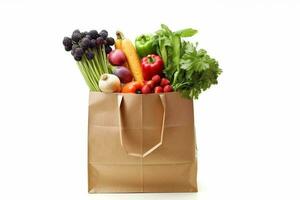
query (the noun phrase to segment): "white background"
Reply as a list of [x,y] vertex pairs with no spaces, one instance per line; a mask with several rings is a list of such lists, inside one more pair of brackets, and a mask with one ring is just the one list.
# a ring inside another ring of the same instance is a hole
[[[188,0],[180,1],[96,1],[92,2],[82,1],[8,1],[0,1],[0,133],[0,199],[6,200],[37,199],[82,199],[95,200],[106,199],[280,199],[299,199],[300,177],[300,136],[299,75],[300,63],[299,59],[300,47],[300,4],[296,1],[260,0],[244,1],[192,1]],[[218,60],[224,72],[220,77],[219,84],[201,95],[200,99],[195,102],[195,108],[199,164],[199,186],[200,192],[192,194],[125,194],[87,195],[87,124],[88,90],[72,57],[63,50],[62,38],[77,28],[85,30],[106,28],[112,34],[118,29],[122,30],[129,38],[134,39],[137,34],[156,31],[163,22],[175,30],[188,27],[199,29],[199,34],[193,38],[214,57]]]

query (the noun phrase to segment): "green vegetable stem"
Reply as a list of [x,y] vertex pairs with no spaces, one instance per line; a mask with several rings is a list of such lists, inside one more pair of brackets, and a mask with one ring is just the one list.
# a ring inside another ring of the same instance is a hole
[[94,56],[92,59],[88,59],[85,55],[83,56],[82,57],[80,61],[77,61],[78,66],[87,84],[91,91],[100,91],[98,84],[101,75],[105,73],[112,73],[112,68],[108,61],[106,56],[105,49],[101,47],[97,49],[90,50],[93,52]]

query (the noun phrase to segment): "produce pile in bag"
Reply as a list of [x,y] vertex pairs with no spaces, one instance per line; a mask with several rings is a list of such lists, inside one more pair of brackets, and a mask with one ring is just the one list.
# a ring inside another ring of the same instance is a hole
[[64,37],[63,42],[66,51],[70,51],[76,61],[81,72],[90,90],[108,93],[134,93],[138,94],[159,93],[165,93],[175,91],[179,92],[183,96],[190,99],[197,99],[200,93],[209,88],[213,84],[218,84],[217,77],[223,72],[219,67],[218,63],[215,59],[210,57],[204,49],[198,49],[197,45],[183,39],[195,35],[197,30],[189,28],[177,31],[171,31],[166,25],[162,24],[160,29],[151,34],[144,34],[136,37],[134,44],[121,33],[117,30],[115,38],[109,36],[106,30],[99,31],[93,30],[86,32],[82,32],[75,30],[70,37]]
[[183,39],[195,35],[198,31],[190,28],[173,32],[165,25],[161,25],[161,29],[151,34],[143,34],[135,38],[134,44],[119,31],[116,32],[115,38],[111,37],[106,30],[83,32],[75,30],[70,37],[64,37],[63,42],[65,50],[71,52],[90,90],[89,98],[88,131],[88,189],[89,193],[110,192],[197,192],[197,164],[193,100],[198,98],[199,94],[207,89],[213,84],[217,84],[217,79],[221,72],[217,61],[209,56],[205,50],[197,48],[197,45]]

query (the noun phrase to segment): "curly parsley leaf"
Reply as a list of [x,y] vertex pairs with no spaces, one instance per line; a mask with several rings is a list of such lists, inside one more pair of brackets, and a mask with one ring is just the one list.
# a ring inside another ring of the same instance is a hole
[[185,97],[197,99],[200,93],[204,91],[214,84],[218,83],[217,79],[219,75],[220,75],[222,71],[219,67],[218,62],[214,59],[210,57],[204,49],[197,50],[197,45],[193,45],[192,43],[188,42],[183,42],[183,51],[182,56],[180,60],[180,73],[183,75],[178,77],[176,81],[172,83],[175,90],[181,92]]

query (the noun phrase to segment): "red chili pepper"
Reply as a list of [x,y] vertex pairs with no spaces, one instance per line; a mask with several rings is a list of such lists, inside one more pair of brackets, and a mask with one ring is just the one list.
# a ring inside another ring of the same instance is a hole
[[157,55],[151,54],[143,58],[142,59],[142,66],[143,76],[145,80],[150,80],[153,76],[157,74],[161,74],[164,67],[164,65],[162,59]]

